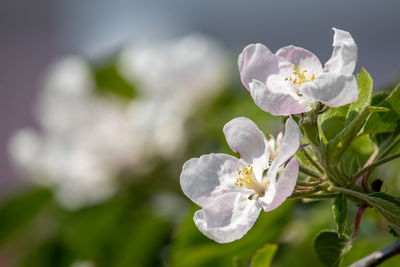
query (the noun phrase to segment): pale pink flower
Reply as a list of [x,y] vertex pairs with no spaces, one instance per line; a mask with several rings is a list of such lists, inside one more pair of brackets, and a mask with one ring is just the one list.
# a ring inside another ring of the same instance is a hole
[[238,64],[242,83],[250,92],[255,102],[261,109],[274,115],[286,115],[303,113],[311,110],[314,102],[321,102],[330,107],[337,107],[354,102],[358,96],[357,84],[353,72],[355,68],[357,59],[357,46],[349,32],[333,28],[334,32],[332,55],[323,68],[317,57],[311,52],[305,49],[291,45],[280,49],[274,54],[265,46],[261,44],[251,44],[244,48],[243,52],[239,55]]
[[[270,153],[277,150],[278,146],[271,147],[272,143],[276,146],[274,138],[268,141],[263,133],[258,128],[254,122],[242,117],[233,119],[224,126],[224,133],[228,144],[233,151],[239,153],[240,159],[226,154],[210,154],[189,160],[184,164],[180,179],[182,190],[191,200],[202,208],[194,214],[194,221],[199,230],[208,237],[220,243],[231,242],[240,238],[247,233],[254,223],[262,209],[269,212],[282,204],[293,192],[298,176],[298,163],[295,158],[291,159],[284,168],[280,169],[294,154],[298,150],[300,143],[300,131],[294,120],[290,116],[287,121],[283,138],[278,138],[279,148],[279,153]],[[264,175],[266,168],[268,172]],[[277,181],[278,172],[280,175]]]

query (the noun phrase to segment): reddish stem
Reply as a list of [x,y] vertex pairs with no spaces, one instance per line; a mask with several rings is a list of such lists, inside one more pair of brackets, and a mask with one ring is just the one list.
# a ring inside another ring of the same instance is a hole
[[351,239],[354,241],[357,235],[359,230],[360,224],[361,219],[365,210],[368,206],[366,205],[360,205],[358,208],[356,215],[355,221],[354,224],[354,231]]
[[[357,183],[358,184],[367,192],[368,192],[368,180],[369,172],[366,173],[362,175],[362,176],[358,178]],[[379,149],[375,149],[375,150],[371,155],[369,159],[367,161],[364,166],[364,168],[372,164],[372,163],[375,159],[379,152]]]

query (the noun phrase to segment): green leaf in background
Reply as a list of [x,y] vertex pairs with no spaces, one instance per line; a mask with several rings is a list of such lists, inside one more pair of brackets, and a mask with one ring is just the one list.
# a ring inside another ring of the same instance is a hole
[[197,229],[193,221],[193,214],[197,207],[190,212],[180,228],[178,234],[175,236],[169,251],[169,265],[174,267],[189,266],[193,267],[224,266],[231,266],[234,258],[237,258],[238,264],[242,261],[248,262],[257,250],[267,243],[273,242],[277,242],[290,218],[288,216],[291,212],[294,201],[287,201],[277,209],[272,212],[265,213],[261,213],[258,219],[250,231],[241,239],[231,243],[221,244],[207,238]]
[[335,222],[337,226],[337,230],[339,238],[342,238],[345,228],[348,209],[347,204],[347,200],[344,194],[340,193],[336,198],[334,202],[332,207],[333,215]]
[[[135,211],[135,214],[131,218],[131,220],[127,220],[119,232],[119,234],[113,236],[120,237],[109,247],[114,250],[115,256],[113,261],[108,263],[115,267],[122,267],[129,266],[133,267],[150,266],[162,266],[162,255],[163,249],[168,243],[172,227],[168,222],[146,211],[144,206],[144,210]],[[103,263],[110,255],[104,255]]]
[[44,207],[47,204],[51,201],[52,197],[51,192],[46,189],[34,189],[18,195],[10,199],[5,201],[0,207],[0,244],[4,242],[9,237],[31,221]]
[[136,91],[134,87],[124,79],[122,77],[119,73],[116,65],[111,63],[103,65],[94,66],[94,75],[97,87],[98,92],[104,94],[111,93],[115,95],[119,96],[123,98],[130,99],[134,98],[136,95]]
[[238,257],[234,257],[232,262],[232,266],[235,267],[248,267],[248,266],[247,262],[243,260]]
[[363,130],[363,134],[372,134],[390,132],[394,131],[398,125],[400,118],[400,109],[399,105],[400,101],[400,84],[398,84],[391,93],[382,100],[381,100],[384,94],[377,95],[373,100],[373,102],[377,102],[380,100],[382,101],[374,105],[384,107],[389,109],[389,111],[384,113],[376,113],[371,115],[366,124]]
[[318,235],[314,241],[314,250],[318,258],[324,266],[338,266],[340,262],[341,258],[346,251],[349,239],[345,235],[340,239],[337,232],[331,231],[321,231]]
[[348,124],[359,114],[371,103],[371,97],[372,93],[373,83],[372,79],[367,71],[362,67],[360,73],[356,75],[357,82],[358,88],[358,99],[354,102],[350,104],[334,108],[330,108],[327,112],[323,113],[319,118],[322,132],[327,141],[332,139]]
[[252,263],[251,263],[250,267],[269,267],[275,254],[278,248],[279,247],[275,244],[266,244],[263,248],[259,249],[255,254],[252,259]]

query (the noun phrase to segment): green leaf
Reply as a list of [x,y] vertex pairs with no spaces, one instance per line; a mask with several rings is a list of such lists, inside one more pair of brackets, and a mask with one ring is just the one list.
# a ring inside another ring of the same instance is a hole
[[388,112],[372,114],[368,120],[363,130],[363,134],[372,134],[390,132],[394,131],[396,128],[400,119],[400,108],[398,104],[400,101],[400,84],[395,87],[395,88],[391,93],[382,100],[383,96],[386,96],[383,94],[377,95],[373,100],[373,102],[378,102],[380,99],[381,101],[374,105],[378,106],[388,108]]
[[373,83],[372,79],[368,72],[362,67],[360,73],[356,75],[356,77],[358,88],[358,99],[353,103],[335,108],[331,108],[326,112],[321,115],[319,119],[320,121],[321,129],[327,141],[332,139],[348,124],[358,116],[371,102],[371,97],[372,93]]
[[331,108],[326,112],[322,114],[319,118],[322,132],[323,132],[325,139],[328,141],[332,139],[344,128],[349,107],[349,105],[345,105],[340,107],[335,108]]
[[387,112],[388,110],[387,108],[381,107],[368,106],[350,123],[338,134],[337,134],[335,138],[329,141],[327,148],[327,153],[329,156],[329,161],[333,164],[337,163],[342,156],[350,146],[350,145],[358,135],[368,117],[371,113],[378,112]]
[[354,102],[350,104],[349,111],[346,122],[346,124],[350,123],[351,121],[357,117],[357,115],[361,113],[366,107],[370,105],[372,96],[373,85],[373,81],[369,73],[363,68],[362,67],[360,73],[356,75],[356,77],[358,88],[359,93],[358,94],[358,99]]
[[0,243],[4,242],[8,238],[18,230],[30,222],[44,207],[47,204],[51,201],[52,197],[50,191],[46,189],[34,189],[15,196],[3,203],[0,207],[0,220],[1,224],[0,231]]
[[344,194],[340,193],[336,198],[333,204],[332,209],[335,222],[337,226],[338,237],[342,239],[346,224],[347,213],[348,209],[347,204],[347,200]]
[[338,266],[340,262],[341,258],[346,251],[349,239],[345,235],[341,238],[339,238],[337,233],[333,231],[321,231],[318,235],[314,241],[314,250],[318,258],[324,266]]
[[386,219],[390,226],[393,230],[400,234],[400,200],[392,196],[381,192],[378,192],[367,195],[366,201],[372,206]]
[[400,234],[400,199],[384,193],[380,192],[369,194],[364,194],[356,191],[346,190],[345,193],[357,198],[363,200],[373,207],[386,219],[390,226],[393,230]]
[[278,247],[276,244],[266,244],[263,248],[259,249],[255,254],[252,259],[251,267],[266,267],[270,266],[270,265]]
[[393,110],[399,115],[400,115],[400,108],[399,104],[400,98],[400,85],[399,83],[386,99],[387,103],[389,103]]

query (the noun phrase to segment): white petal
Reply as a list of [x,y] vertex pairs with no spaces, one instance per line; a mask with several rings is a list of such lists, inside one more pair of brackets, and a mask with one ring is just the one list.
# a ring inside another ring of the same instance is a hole
[[283,137],[283,133],[281,132],[279,132],[276,139],[276,145],[278,148],[278,150],[281,145]]
[[355,68],[357,60],[357,56],[358,48],[354,40],[349,32],[338,29],[333,28],[334,32],[333,45],[333,51],[331,57],[325,64],[324,72],[332,72],[346,74],[352,74]]
[[247,196],[239,193],[229,193],[214,199],[214,201],[202,209],[196,212],[194,216],[194,221],[199,230],[208,237],[220,243],[227,243],[241,238],[250,230],[260,213],[261,207],[256,200],[249,200]]
[[303,94],[307,97],[315,101],[319,101],[331,107],[336,107],[351,103],[357,100],[358,94],[357,83],[354,75],[350,75],[335,73],[329,72],[331,73],[322,73],[316,77],[314,81],[306,83],[301,87]]
[[300,145],[300,141],[301,135],[299,128],[295,121],[290,117],[286,121],[284,136],[277,156],[272,162],[267,174],[269,182],[275,179],[277,173],[280,166],[286,162],[289,158],[295,154],[298,149]]
[[274,186],[275,186],[275,193],[272,199],[268,197],[269,192],[266,193],[266,196],[259,198],[259,202],[263,207],[264,211],[270,211],[275,209],[283,203],[292,193],[296,185],[298,174],[299,168],[298,163],[296,158],[292,158],[287,165]]
[[264,134],[262,133],[254,122],[247,118],[241,117],[232,120],[225,125],[223,129],[227,142],[231,149],[235,152],[239,153],[241,159],[248,163],[253,165],[255,172],[257,178],[261,178],[262,172],[268,168],[269,154],[267,147],[267,141]]
[[[281,75],[270,75],[267,80],[265,84],[266,87],[272,92],[280,94],[280,93],[287,94],[291,95],[294,99],[298,101],[300,98],[297,93],[298,87],[290,81],[286,81],[286,77],[289,77],[290,75],[283,76]],[[293,68],[291,66],[291,72],[293,72]]]
[[238,65],[242,83],[249,91],[250,89],[249,84],[255,79],[260,81],[265,82],[269,75],[279,73],[279,58],[272,53],[267,47],[261,44],[250,44],[244,48],[238,59]]
[[271,134],[269,134],[270,140],[269,138],[268,145],[271,152],[272,150],[272,153],[275,149],[276,142],[275,137]]
[[311,108],[305,105],[298,102],[289,94],[284,92],[278,94],[275,90],[273,91],[267,87],[259,81],[255,80],[250,84],[250,89],[251,95],[254,100],[255,104],[265,111],[273,115],[286,115],[303,113],[311,110]]
[[180,183],[184,194],[188,197],[195,203],[200,206],[205,206],[213,200],[213,198],[217,197],[227,192],[234,191],[246,192],[247,190],[240,186],[234,185],[237,175],[237,171],[236,169],[239,164],[239,159],[229,155],[223,154],[207,154],[209,155],[204,155],[199,158],[192,158],[184,164],[180,178]]
[[[284,47],[280,49],[276,52],[276,55],[284,58],[293,64],[297,66],[297,67],[301,65],[301,70],[307,70],[307,74],[310,75],[320,73],[322,70],[322,66],[317,56],[316,56],[311,52],[303,48],[290,45],[291,46]],[[291,70],[293,71],[293,67]]]

